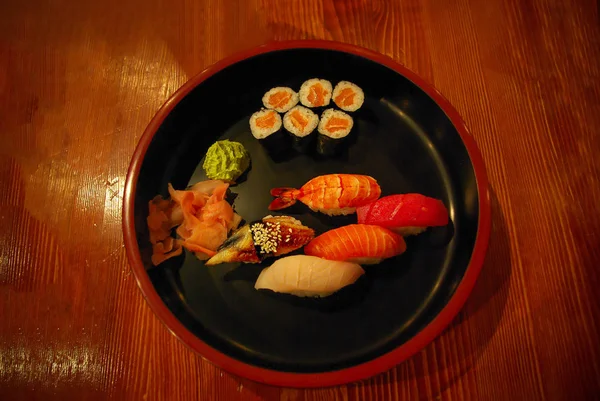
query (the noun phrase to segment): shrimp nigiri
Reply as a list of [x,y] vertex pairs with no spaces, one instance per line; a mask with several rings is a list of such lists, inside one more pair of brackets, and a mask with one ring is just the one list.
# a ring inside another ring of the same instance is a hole
[[376,264],[385,259],[402,254],[406,249],[406,244],[403,237],[385,228],[379,226],[359,224],[355,224],[345,226],[328,231],[312,240],[309,244],[305,246],[304,250],[307,255],[315,256],[331,260],[352,262],[362,264]]
[[294,205],[298,200],[314,211],[320,212],[330,215],[347,215],[355,212],[357,207],[367,204],[379,198],[381,190],[375,179],[369,176],[352,174],[330,174],[313,178],[299,189],[285,187],[271,189],[271,195],[276,197],[269,206],[269,210],[278,210]]
[[355,282],[365,273],[361,266],[355,263],[325,260],[317,257],[302,255],[295,255],[282,258],[276,261],[269,267],[262,270],[255,284],[255,289],[267,289],[277,292],[290,294],[303,297],[313,296],[318,297],[325,297]]
[[370,224],[385,227],[402,235],[406,235],[417,234],[423,231],[428,227],[447,225],[449,220],[447,209],[440,200],[432,198],[419,194],[398,194],[384,197],[367,205],[362,206],[357,209],[358,223],[363,224]]

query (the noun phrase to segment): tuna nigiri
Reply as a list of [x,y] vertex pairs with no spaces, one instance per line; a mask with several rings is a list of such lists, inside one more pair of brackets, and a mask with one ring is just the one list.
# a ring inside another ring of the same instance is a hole
[[267,289],[277,292],[290,294],[303,297],[325,297],[357,281],[359,277],[363,275],[364,271],[361,266],[355,263],[334,261],[327,260],[312,256],[299,255],[281,258],[261,272],[255,284],[255,289]]
[[417,234],[423,231],[428,227],[437,226],[444,226],[448,224],[449,219],[447,210],[443,203],[439,200],[419,194],[400,194],[383,197],[376,201],[357,208],[358,223],[376,225],[385,227],[402,235],[406,235]]
[[375,179],[369,176],[352,174],[330,174],[313,178],[299,189],[289,188],[275,188],[271,190],[271,195],[276,197],[269,206],[269,210],[279,210],[293,205],[299,200],[314,211],[320,212],[330,215],[344,215],[354,213],[357,207],[367,204],[379,198],[381,190]]
[[402,254],[406,249],[406,245],[404,239],[399,235],[385,228],[372,225],[355,224],[345,226],[328,231],[312,240],[304,249],[306,254],[332,260],[353,262],[363,264],[376,264],[387,258],[393,257]]

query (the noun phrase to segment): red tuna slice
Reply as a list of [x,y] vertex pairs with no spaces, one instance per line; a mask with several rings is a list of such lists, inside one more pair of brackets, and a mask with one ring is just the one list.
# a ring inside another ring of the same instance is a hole
[[444,226],[447,225],[449,220],[447,209],[440,200],[432,198],[419,194],[400,194],[382,197],[378,200],[357,208],[358,224],[369,224],[382,226],[388,228]]

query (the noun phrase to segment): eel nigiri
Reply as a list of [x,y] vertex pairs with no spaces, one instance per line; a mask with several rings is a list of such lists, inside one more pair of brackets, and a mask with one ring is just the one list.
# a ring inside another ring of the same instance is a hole
[[305,248],[304,250],[307,255],[315,256],[331,260],[353,262],[363,264],[376,264],[385,259],[402,254],[406,249],[406,244],[403,237],[385,228],[373,225],[355,224],[341,227],[328,231],[312,240]]
[[314,231],[310,228],[305,226],[298,220],[289,216],[267,216],[261,220],[253,222],[244,226],[232,234],[217,250],[216,254],[207,261],[205,265],[214,265],[222,263],[238,262],[251,263],[258,263],[266,257],[283,255],[302,247],[314,238]]
[[261,272],[255,284],[255,289],[267,289],[277,292],[290,294],[303,297],[325,297],[357,281],[359,277],[363,275],[364,271],[361,266],[355,263],[334,261],[327,260],[312,256],[296,255],[279,259]]
[[372,203],[362,206],[357,209],[358,224],[369,224],[385,227],[402,235],[408,235],[417,234],[427,229],[427,227],[447,225],[449,220],[447,209],[440,200],[432,198],[419,194],[401,194],[383,197]]
[[276,197],[269,206],[269,210],[278,210],[294,205],[298,200],[314,211],[320,212],[330,215],[344,215],[354,213],[357,207],[367,204],[379,198],[381,190],[375,179],[369,176],[352,174],[330,174],[313,178],[299,189],[282,187],[271,189],[271,195]]

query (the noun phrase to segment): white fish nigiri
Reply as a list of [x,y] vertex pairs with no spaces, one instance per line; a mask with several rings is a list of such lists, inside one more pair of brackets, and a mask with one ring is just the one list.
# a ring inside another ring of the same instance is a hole
[[290,294],[303,297],[324,297],[330,295],[344,287],[354,283],[364,272],[361,266],[355,263],[347,262],[332,261],[313,256],[301,255],[295,255],[282,258],[275,261],[272,265],[261,272],[255,284],[255,289],[267,289],[277,292]]

